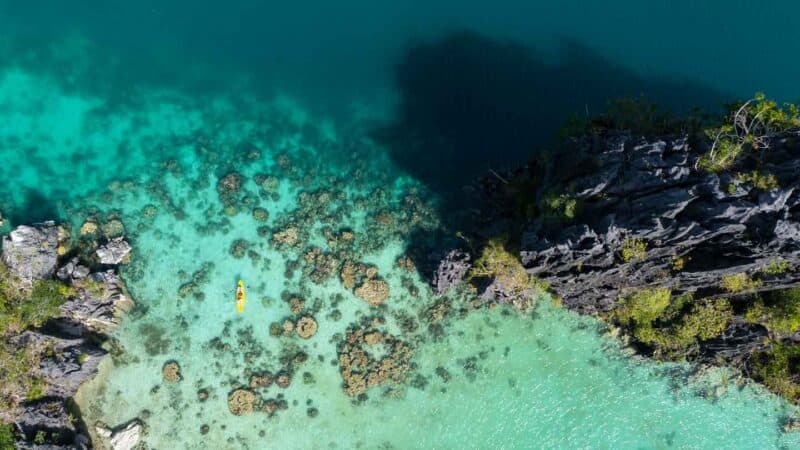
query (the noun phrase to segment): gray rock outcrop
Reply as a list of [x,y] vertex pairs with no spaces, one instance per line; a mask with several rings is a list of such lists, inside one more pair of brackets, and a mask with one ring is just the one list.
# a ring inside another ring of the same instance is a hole
[[[734,304],[734,316],[720,336],[701,342],[691,356],[707,362],[725,361],[741,368],[751,353],[767,349],[766,338],[773,337],[762,324],[746,322],[741,314],[757,293],[800,286],[800,131],[773,138],[769,150],[743,159],[737,169],[716,173],[697,169],[698,160],[707,148],[694,148],[686,136],[670,136],[647,140],[624,134],[593,136],[574,140],[544,164],[533,162],[522,170],[483,180],[484,206],[472,234],[478,243],[504,232],[518,237],[520,260],[528,273],[547,283],[567,308],[586,314],[605,314],[619,307],[622,299],[641,289],[669,288],[674,296],[689,293],[697,297],[726,297]],[[457,282],[459,271],[448,271],[453,263],[446,257],[440,264],[447,276],[434,275],[434,288],[439,294]],[[509,302],[503,292],[486,288],[482,295],[498,302]],[[521,201],[535,214],[519,217]],[[738,289],[724,283],[732,278],[741,281]],[[498,232],[496,224],[511,223]]]
[[96,255],[100,263],[106,265],[117,265],[127,263],[130,257],[131,247],[122,237],[118,237],[111,240],[97,249],[96,251]]
[[73,258],[59,269],[56,276],[61,280],[65,282],[71,283],[77,280],[81,280],[87,277],[90,273],[90,269],[80,263],[78,258]]
[[441,259],[437,268],[433,275],[432,283],[434,291],[437,295],[443,294],[459,283],[463,281],[471,267],[470,259],[470,255],[462,250],[458,249],[450,251]]
[[[764,275],[762,270],[775,261],[783,261],[793,267],[800,267],[800,175],[800,146],[793,144],[791,135],[775,143],[761,171],[775,175],[779,188],[765,192],[728,173],[716,174],[694,169],[699,152],[693,152],[685,137],[667,138],[643,143],[626,135],[604,140],[583,141],[579,150],[594,166],[594,172],[563,176],[559,183],[573,188],[572,197],[583,206],[583,212],[576,222],[555,230],[538,220],[530,224],[522,238],[521,260],[530,273],[548,282],[567,307],[586,313],[604,312],[614,308],[619,299],[632,290],[643,288],[668,287],[678,294],[689,292],[717,295],[728,295],[720,286],[721,277],[738,274],[758,275],[762,281],[755,291],[767,291],[800,285],[800,271],[790,271],[779,276]],[[570,170],[556,162],[556,170]]]
[[[20,349],[24,348],[40,355],[39,364],[35,369],[36,375],[44,381],[43,398],[33,401],[22,401],[8,421],[14,423],[27,442],[18,443],[21,448],[41,448],[30,444],[39,432],[45,433],[52,448],[90,448],[91,444],[86,436],[78,431],[67,408],[68,400],[76,394],[81,384],[93,378],[107,352],[100,347],[100,343],[118,324],[118,317],[132,308],[133,304],[114,266],[129,255],[130,247],[121,239],[112,241],[106,248],[111,256],[100,256],[101,261],[105,261],[104,271],[91,272],[91,262],[84,264],[76,257],[58,267],[59,230],[52,221],[33,226],[19,226],[2,240],[3,260],[11,274],[25,286],[31,286],[35,281],[54,277],[71,286],[73,294],[59,307],[61,315],[50,321],[46,328],[29,330],[8,339],[7,344]],[[138,442],[141,422],[130,424],[117,432],[114,448],[130,449]]]
[[110,435],[108,436],[110,445],[113,450],[130,450],[134,448],[140,439],[144,429],[144,425],[139,419],[135,419],[113,431],[110,431]]
[[87,332],[106,334],[113,330],[119,324],[118,319],[123,313],[127,313],[133,306],[133,302],[128,294],[122,281],[114,270],[106,270],[108,271],[91,273],[86,277],[72,283],[77,292],[76,296],[70,301],[63,304],[60,308],[64,319],[58,324],[62,329],[70,334],[79,336]]
[[34,281],[51,277],[55,272],[58,254],[58,240],[59,234],[58,229],[54,222],[49,221],[35,226],[19,226],[2,239],[2,258],[11,273],[17,277],[23,283],[28,286],[32,285]]

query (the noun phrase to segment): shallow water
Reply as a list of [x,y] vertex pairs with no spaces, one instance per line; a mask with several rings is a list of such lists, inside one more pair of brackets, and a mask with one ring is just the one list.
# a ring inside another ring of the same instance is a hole
[[[114,3],[65,11],[53,5],[40,18],[55,38],[44,46],[20,6],[0,3],[16,33],[0,50],[10,61],[0,67],[0,210],[15,224],[52,218],[72,221],[74,236],[87,217],[105,223],[119,216],[134,247],[133,262],[121,271],[138,305],[114,336],[125,352],[104,362],[101,375],[78,395],[88,425],[101,421],[113,426],[138,416],[147,418],[147,448],[772,448],[800,446],[800,435],[781,433],[782,421],[796,410],[777,397],[720,369],[700,373],[688,365],[660,364],[632,358],[596,320],[566,312],[542,297],[533,313],[522,315],[503,308],[470,308],[471,293],[453,294],[453,314],[441,323],[431,326],[429,308],[438,301],[418,275],[395,264],[420,235],[433,235],[450,218],[437,185],[374,135],[375,124],[390,118],[396,96],[384,71],[403,46],[399,37],[430,38],[447,29],[471,26],[486,34],[541,43],[561,36],[589,40],[610,56],[636,55],[637,63],[617,73],[657,92],[665,87],[628,74],[652,71],[714,85],[713,99],[758,89],[748,71],[715,78],[736,61],[690,53],[693,69],[669,70],[699,32],[690,26],[670,43],[676,48],[653,60],[651,50],[667,40],[641,30],[664,7],[603,8],[604,18],[646,38],[633,41],[624,32],[579,26],[593,21],[566,7],[505,5],[491,13],[468,4],[459,9],[436,6],[420,19],[412,8],[355,7],[342,9],[372,21],[329,45],[308,37],[314,24],[331,33],[347,25],[305,18],[292,9],[263,25],[271,31],[243,31],[218,16],[216,40],[202,32],[211,17],[207,6],[186,12],[185,23],[174,18],[178,4],[132,6]],[[378,315],[387,321],[378,327],[414,346],[413,368],[404,382],[371,388],[358,402],[344,394],[336,351],[348,328]],[[371,307],[343,287],[336,274],[315,284],[302,256],[308,246],[329,249],[324,230],[349,229],[356,235],[351,256],[376,268],[390,286],[390,298],[379,308]],[[228,411],[228,393],[249,381],[249,372],[268,370],[275,373],[293,366],[293,381],[286,390],[273,385],[257,392],[265,399],[286,399],[288,408],[271,417],[262,412],[237,418]],[[300,296],[320,327],[312,339],[270,335],[270,325],[292,316],[286,297]],[[274,51],[279,33],[294,25],[307,36],[270,62],[253,63],[247,58],[264,57],[258,45],[235,47],[257,37]],[[176,56],[184,74],[144,74],[167,22],[172,36],[164,54]],[[219,179],[235,169],[244,179],[235,210],[225,211],[216,187]],[[295,249],[277,248],[268,237],[292,221],[301,229],[303,244]],[[786,98],[796,94],[785,79],[765,69],[764,83]],[[236,314],[232,300],[238,278],[249,285],[245,314]],[[163,381],[161,367],[171,359],[180,363],[183,380],[174,384]],[[687,10],[670,7],[664,20],[689,21]],[[139,44],[124,17],[138,18],[142,37]],[[275,176],[276,184],[265,189],[256,182],[258,175]],[[722,52],[724,38],[712,37],[703,44]],[[249,242],[242,256],[230,251],[237,239]],[[203,50],[180,47],[202,34]],[[252,217],[255,206],[268,210],[266,222]],[[302,364],[286,362],[300,351],[308,356]],[[114,26],[119,32],[99,46],[100,38]],[[772,10],[753,19],[766,22],[776,19]],[[579,17],[573,22],[552,20],[559,14]],[[197,287],[184,295],[179,291],[194,279]],[[208,401],[198,401],[199,389],[209,391]],[[106,68],[109,52],[120,59]],[[713,9],[698,9],[700,16],[712,16]],[[559,69],[540,70],[555,79]],[[364,36],[381,35],[367,46]],[[579,97],[566,102],[585,106]],[[796,32],[779,26],[776,33]],[[208,72],[215,62],[220,73]]]

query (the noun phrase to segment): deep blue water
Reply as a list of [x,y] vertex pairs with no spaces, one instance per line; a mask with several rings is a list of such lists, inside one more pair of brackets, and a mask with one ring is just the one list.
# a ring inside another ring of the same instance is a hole
[[[771,1],[768,6],[746,1],[601,1],[385,2],[363,1],[330,2],[196,1],[5,1],[0,2],[0,26],[6,31],[0,39],[11,56],[27,55],[29,66],[44,71],[70,73],[77,71],[68,57],[53,63],[31,49],[52,49],[55,43],[77,36],[98,59],[72,82],[76,89],[104,90],[105,95],[128,96],[139,85],[176,86],[204,91],[229,87],[233,78],[249,77],[255,92],[268,97],[280,92],[302,100],[312,110],[349,116],[357,103],[383,108],[394,121],[391,133],[380,135],[396,144],[400,134],[404,150],[395,152],[400,164],[437,189],[451,191],[488,168],[518,163],[547,141],[569,116],[602,113],[611,97],[642,97],[679,112],[698,106],[713,112],[730,100],[747,98],[759,90],[774,98],[793,101],[800,98],[800,64],[792,55],[800,54],[800,29],[795,18],[800,8],[795,1]],[[432,152],[409,153],[411,135],[431,142],[442,136],[451,141]]]

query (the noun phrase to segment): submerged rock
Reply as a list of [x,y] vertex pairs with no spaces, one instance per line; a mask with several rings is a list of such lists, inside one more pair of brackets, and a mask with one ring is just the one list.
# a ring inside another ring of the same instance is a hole
[[52,277],[55,273],[58,255],[59,235],[58,228],[52,220],[35,226],[21,225],[2,238],[2,257],[11,274],[17,278],[26,286],[30,287],[35,281]]
[[80,228],[79,232],[81,236],[93,235],[98,232],[99,227],[97,223],[91,220],[86,220],[88,221],[84,222]]
[[[413,349],[409,344],[388,333],[372,329],[352,328],[348,330],[344,341],[338,346],[338,360],[340,372],[344,383],[343,387],[346,394],[353,397],[364,394],[369,388],[388,383],[398,384],[403,382],[410,368],[410,361],[413,354]],[[388,352],[384,355],[378,358],[366,349],[379,343],[384,345]]]
[[124,236],[125,232],[124,224],[120,220],[116,219],[112,219],[102,225],[101,229],[106,238],[113,240],[114,239]]
[[280,245],[287,246],[291,247],[297,244],[299,240],[299,229],[294,226],[290,226],[285,228],[274,233],[272,237],[273,241],[274,242]]

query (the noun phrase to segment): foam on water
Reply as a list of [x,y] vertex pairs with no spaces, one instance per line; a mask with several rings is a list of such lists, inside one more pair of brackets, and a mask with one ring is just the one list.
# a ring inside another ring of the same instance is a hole
[[[202,99],[177,92],[141,91],[132,105],[108,105],[103,100],[64,92],[55,85],[21,70],[0,73],[0,139],[3,210],[24,215],[24,188],[54,199],[57,212],[73,221],[75,233],[85,218],[121,217],[134,247],[133,263],[122,272],[139,307],[126,318],[115,336],[124,352],[105,362],[100,377],[83,387],[79,397],[87,423],[121,424],[148,411],[145,441],[150,448],[540,448],[762,448],[800,445],[800,436],[780,432],[782,420],[795,409],[756,385],[741,382],[722,369],[696,373],[689,366],[632,360],[596,320],[566,312],[542,297],[534,313],[523,315],[501,308],[456,312],[438,332],[422,319],[435,300],[419,276],[396,267],[412,230],[436,227],[430,196],[418,183],[393,167],[386,155],[367,138],[359,122],[345,123],[314,117],[289,97],[258,104],[241,90]],[[357,298],[334,276],[320,284],[311,283],[300,267],[287,272],[287,263],[302,259],[301,250],[279,250],[269,242],[269,235],[292,219],[309,235],[309,244],[327,248],[322,229],[352,228],[363,254],[360,260],[374,265],[390,285],[391,297],[377,310]],[[377,312],[387,319],[387,329],[416,346],[415,370],[404,385],[373,388],[361,403],[344,394],[337,361],[337,345],[350,325]],[[283,395],[290,407],[271,418],[262,412],[237,418],[227,410],[228,392],[248,381],[247,370],[282,370],[281,356],[307,353],[288,390],[272,386],[260,393],[265,399]],[[320,326],[312,339],[270,336],[270,325],[292,315],[282,293],[299,293]],[[234,169],[243,175],[246,207],[225,214],[217,192],[217,179]],[[236,314],[232,295],[238,278],[249,284],[245,314]],[[173,385],[162,380],[162,364],[173,359],[180,363],[184,380]],[[254,180],[259,173],[279,177],[274,193],[262,192]],[[239,239],[247,240],[253,253],[237,258],[230,248]],[[179,289],[205,267],[192,295],[179,296]],[[249,213],[254,205],[268,209],[269,219],[262,224]],[[304,201],[301,195],[322,188],[338,194]],[[203,403],[196,398],[198,389],[207,389],[211,396]],[[410,316],[419,327],[407,330],[401,322]],[[318,417],[308,417],[309,407],[319,410]],[[205,423],[211,428],[208,434],[199,433]],[[258,232],[266,224],[269,234]]]

